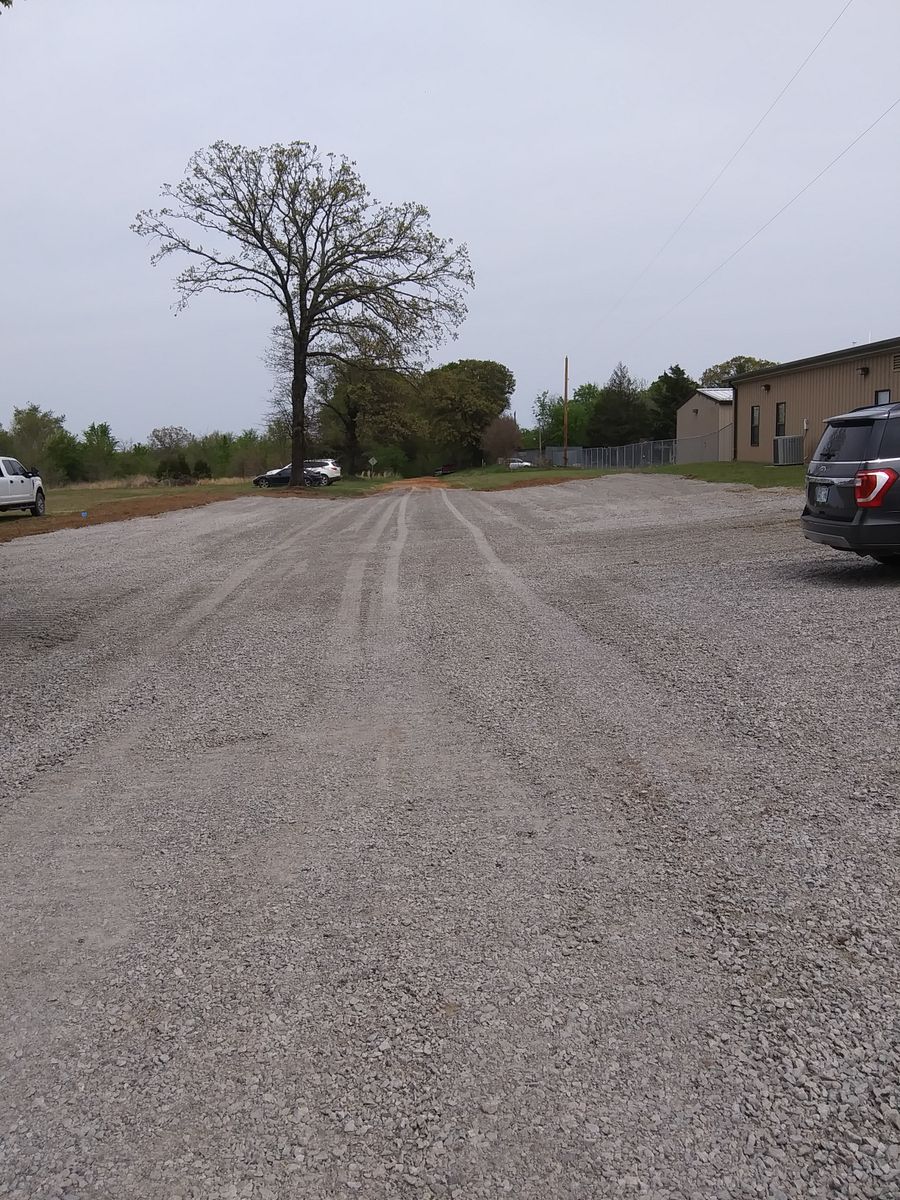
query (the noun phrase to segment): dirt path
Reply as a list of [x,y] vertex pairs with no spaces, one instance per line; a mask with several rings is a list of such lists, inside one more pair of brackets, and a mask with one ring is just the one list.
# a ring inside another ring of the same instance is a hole
[[[898,876],[892,743],[900,670],[883,637],[893,626],[896,586],[884,570],[821,553],[798,538],[794,497],[654,476],[488,495],[441,489],[297,506],[250,499],[2,547],[4,771],[0,775],[0,1196],[34,1200],[68,1197],[214,1198],[587,1198],[889,1197],[900,1190]],[[883,712],[873,723],[865,663],[878,645]],[[840,706],[826,680],[841,677]]]

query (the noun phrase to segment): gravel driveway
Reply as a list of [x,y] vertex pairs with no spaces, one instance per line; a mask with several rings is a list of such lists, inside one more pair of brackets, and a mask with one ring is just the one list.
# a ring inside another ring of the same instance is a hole
[[786,1200],[900,1197],[900,836],[897,823],[898,584],[884,568],[807,545],[798,533],[796,495],[640,475],[502,493],[415,492],[355,501],[242,500],[169,516],[29,538],[0,547],[2,669],[0,813],[0,1195],[5,1199],[422,1198]]

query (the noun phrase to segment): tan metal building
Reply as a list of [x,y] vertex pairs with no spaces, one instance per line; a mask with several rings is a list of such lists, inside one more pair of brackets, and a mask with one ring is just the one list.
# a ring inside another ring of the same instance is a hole
[[802,439],[802,460],[809,461],[820,439],[824,421],[830,416],[867,405],[900,401],[900,338],[893,338],[787,363],[738,376],[732,380],[735,437],[734,456],[738,461],[775,462],[775,438],[795,436]]
[[730,461],[733,456],[734,442],[732,408],[732,388],[701,388],[677,410],[677,448],[676,461],[683,464],[713,461]]

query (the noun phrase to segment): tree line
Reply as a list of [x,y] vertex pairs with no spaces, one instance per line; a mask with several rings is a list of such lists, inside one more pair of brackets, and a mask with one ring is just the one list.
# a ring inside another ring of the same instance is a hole
[[[473,466],[494,455],[491,429],[514,425],[513,451],[519,442],[518,426],[505,414],[515,387],[514,375],[505,365],[487,360],[458,360],[419,373],[377,368],[366,362],[331,364],[320,373],[305,405],[307,457],[335,456],[349,475],[364,471],[373,457],[377,471],[409,476],[428,473],[449,460],[460,466]],[[7,429],[0,425],[0,449],[42,472],[50,485],[143,477],[182,481],[206,478],[246,478],[291,461],[293,440],[291,399],[276,364],[276,381],[270,413],[262,428],[194,434],[179,425],[154,428],[143,442],[118,440],[108,422],[93,422],[78,435],[66,428],[65,417],[34,404],[15,408]]]
[[[736,356],[706,369],[697,381],[690,377],[679,364],[674,364],[650,384],[634,377],[624,363],[619,362],[604,386],[588,381],[575,389],[568,403],[568,445],[597,447],[623,445],[644,440],[670,439],[676,436],[677,410],[702,387],[725,387],[735,374],[777,364],[767,360],[744,356]],[[521,434],[522,448],[537,448],[542,445],[562,445],[564,438],[564,402],[561,396],[544,391],[536,399],[533,412],[535,425]]]
[[[418,372],[377,367],[366,361],[329,364],[319,372],[305,404],[307,455],[336,457],[347,475],[368,471],[373,458],[376,472],[412,476],[430,473],[445,462],[467,467],[508,457],[520,450],[563,444],[563,399],[545,391],[535,399],[533,427],[521,429],[508,409],[516,381],[508,367],[492,360],[461,360]],[[155,427],[143,441],[119,441],[107,422],[93,422],[78,435],[66,428],[65,417],[35,404],[14,408],[8,429],[0,425],[0,449],[42,472],[50,485],[148,477],[171,481],[210,478],[247,478],[290,461],[293,441],[290,372],[283,343],[275,336],[269,359],[276,379],[270,411],[262,428],[194,434],[180,426]],[[726,386],[734,374],[775,363],[741,355],[706,369],[696,382],[676,363],[648,385],[635,377],[619,362],[604,386],[587,382],[575,389],[568,405],[568,444],[572,446],[608,446],[675,437],[677,410],[701,387]]]

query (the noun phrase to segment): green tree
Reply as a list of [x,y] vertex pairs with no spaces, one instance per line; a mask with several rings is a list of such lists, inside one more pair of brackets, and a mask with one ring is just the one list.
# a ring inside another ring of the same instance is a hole
[[255,429],[246,429],[234,438],[232,457],[232,470],[243,479],[253,475],[266,468],[267,445]]
[[181,184],[162,187],[168,207],[140,212],[132,229],[159,243],[151,261],[157,262],[171,254],[187,255],[190,261],[174,280],[182,306],[205,290],[259,296],[276,304],[291,343],[292,483],[303,485],[302,465],[307,456],[307,398],[309,371],[324,362],[364,359],[399,368],[432,349],[466,317],[463,295],[474,282],[466,248],[431,232],[428,209],[416,203],[386,205],[372,198],[350,159],[332,155],[322,157],[315,146],[302,142],[251,149],[220,141],[192,156]]
[[650,384],[646,394],[646,398],[651,410],[652,427],[650,432],[654,438],[669,439],[676,437],[677,417],[677,410],[696,393],[698,384],[676,363]]
[[495,418],[482,433],[481,446],[489,460],[495,461],[510,457],[520,448],[521,434],[516,419],[511,415],[502,415]]
[[161,453],[170,455],[174,452],[185,449],[193,440],[193,436],[186,428],[178,426],[167,426],[153,429],[149,435],[148,442],[151,448]]
[[736,375],[778,365],[775,361],[756,358],[749,356],[737,355],[728,360],[709,367],[701,374],[699,382],[701,387],[712,387],[729,386],[732,378]]
[[492,420],[506,411],[515,388],[515,378],[507,367],[491,360],[461,360],[428,371],[422,377],[419,390],[434,449],[438,456],[453,454],[472,462],[480,461],[480,444],[482,433]]
[[41,468],[48,482],[54,484],[84,481],[88,476],[85,460],[83,443],[66,429],[60,428],[49,437],[44,452],[44,463]]
[[232,457],[235,439],[235,435],[229,432],[214,431],[194,440],[193,447],[196,452],[209,466],[214,478],[219,478],[229,477],[232,473]]
[[[588,423],[601,390],[595,383],[585,383],[575,389],[568,405],[568,446],[585,446]],[[542,446],[562,446],[564,442],[565,420],[563,397],[545,391],[537,397],[534,408],[537,425],[540,430]]]
[[651,427],[651,417],[645,401],[643,384],[631,376],[626,366],[620,362],[612,373],[606,385],[600,390],[587,424],[586,435],[588,446],[610,446],[627,444],[648,437]]
[[385,445],[373,444],[367,448],[370,456],[376,458],[376,463],[373,469],[378,473],[390,473],[402,475],[408,472],[409,460],[402,446],[398,445]]
[[84,463],[87,477],[93,480],[107,479],[113,477],[118,451],[118,445],[107,422],[89,424],[82,437]]
[[192,471],[183,451],[178,451],[162,458],[157,467],[156,474],[159,480],[165,480],[172,483],[187,483],[193,481]]
[[122,478],[139,475],[149,475],[155,473],[156,465],[156,457],[153,450],[147,445],[143,443],[133,443],[122,447],[117,456],[116,469],[117,475]]
[[582,446],[589,445],[588,434],[589,424],[603,391],[597,384],[589,382],[580,385],[574,389],[569,405],[568,422],[568,446]]
[[49,443],[57,435],[64,432],[64,415],[58,415],[35,404],[19,408],[14,408],[8,434],[15,456],[28,468],[43,466]]
[[560,402],[560,398],[552,396],[550,392],[545,389],[535,399],[532,410],[535,423],[535,432],[537,436],[536,445],[540,448],[545,445],[552,444],[549,440],[548,435],[553,418],[554,406]]
[[360,473],[374,446],[396,443],[416,437],[421,427],[418,410],[418,398],[414,383],[399,372],[359,363],[335,363],[320,378],[317,392],[320,439],[340,458],[345,470],[352,475]]

